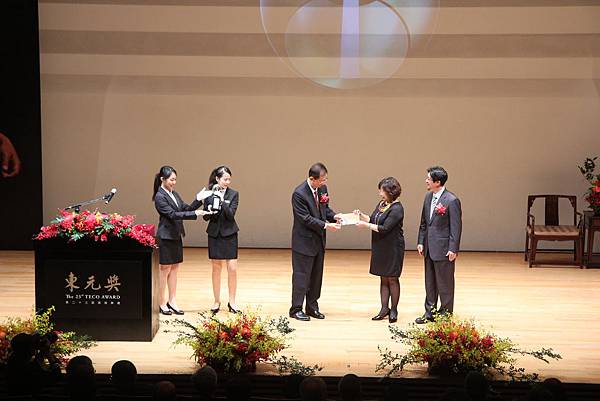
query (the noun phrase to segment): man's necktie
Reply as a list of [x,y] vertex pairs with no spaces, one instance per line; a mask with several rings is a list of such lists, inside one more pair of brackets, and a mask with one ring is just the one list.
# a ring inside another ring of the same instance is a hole
[[430,215],[430,219],[432,218],[434,211],[437,205],[438,199],[438,197],[434,195],[433,198],[431,206]]

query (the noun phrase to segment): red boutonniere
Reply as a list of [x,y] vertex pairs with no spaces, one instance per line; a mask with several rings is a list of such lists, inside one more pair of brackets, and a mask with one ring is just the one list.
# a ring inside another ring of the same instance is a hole
[[329,202],[329,197],[327,193],[322,193],[324,194],[321,194],[319,199],[320,201],[320,203],[325,204]]
[[435,213],[438,215],[445,215],[447,208],[447,207],[440,203],[441,204],[437,204],[435,208]]

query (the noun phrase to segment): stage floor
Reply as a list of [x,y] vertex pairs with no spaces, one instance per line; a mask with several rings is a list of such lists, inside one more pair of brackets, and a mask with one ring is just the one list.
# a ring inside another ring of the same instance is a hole
[[[569,382],[600,382],[600,270],[571,267],[540,267],[529,269],[519,253],[478,253],[462,252],[457,263],[455,313],[461,317],[473,318],[499,335],[511,338],[523,348],[553,347],[564,358],[549,365],[529,358],[523,359],[521,366]],[[379,310],[378,278],[368,273],[370,252],[327,250],[320,310],[327,315],[325,321],[291,322],[297,330],[287,354],[295,356],[306,364],[324,365],[323,375],[341,375],[351,372],[363,376],[380,376],[374,371],[379,359],[378,346],[401,350],[390,338],[387,321],[374,322],[369,319]],[[240,249],[238,278],[238,305],[245,308],[259,307],[262,314],[274,316],[287,315],[291,294],[291,254],[289,250]],[[85,353],[92,358],[99,373],[108,373],[113,362],[120,359],[129,359],[135,363],[140,373],[190,373],[195,367],[190,350],[183,346],[172,347],[174,335],[162,332],[166,325],[162,325],[153,342],[103,342]],[[0,319],[10,316],[28,316],[34,304],[34,283],[33,252],[0,251],[0,281],[2,285],[0,296]],[[195,312],[209,308],[213,303],[209,263],[206,249],[186,248],[179,278],[178,303],[186,312],[185,319],[196,320]],[[407,252],[401,282],[398,327],[405,327],[423,312],[424,290],[422,259],[412,251]],[[426,368],[412,367],[401,375],[405,377],[426,377]],[[222,279],[223,307],[227,302],[226,273],[224,269]],[[259,365],[258,373],[276,373],[271,366]]]

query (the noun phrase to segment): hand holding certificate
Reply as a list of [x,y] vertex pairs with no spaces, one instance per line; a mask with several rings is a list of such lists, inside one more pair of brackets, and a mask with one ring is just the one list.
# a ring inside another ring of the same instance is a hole
[[341,215],[340,213],[340,218],[339,222],[343,225],[355,225],[357,224],[359,220],[359,216],[357,214],[353,213],[342,213]]

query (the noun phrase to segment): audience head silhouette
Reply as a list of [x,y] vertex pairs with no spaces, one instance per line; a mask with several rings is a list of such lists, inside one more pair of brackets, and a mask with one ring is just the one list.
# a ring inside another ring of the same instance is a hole
[[66,368],[67,376],[67,391],[71,400],[78,400],[85,401],[95,399],[96,391],[95,371],[91,359],[86,356],[76,356],[70,360]]
[[174,384],[170,381],[161,381],[156,384],[154,390],[153,396],[153,400],[158,401],[174,401],[177,399],[176,392],[176,388]]
[[205,400],[209,400],[213,398],[216,390],[217,386],[218,377],[216,372],[210,365],[206,365],[199,369],[192,374],[191,379],[193,385],[196,391],[199,395],[201,399]]
[[327,397],[327,389],[326,384],[322,378],[316,377],[308,377],[301,382],[300,389],[300,393],[302,401],[324,401]]
[[340,394],[342,401],[358,401],[362,399],[362,395],[361,382],[358,376],[354,374],[347,374],[341,378],[338,384],[338,390]]
[[135,366],[131,361],[125,360],[119,360],[112,365],[111,370],[111,380],[117,392],[124,394],[129,394],[134,395],[137,376],[137,370]]

